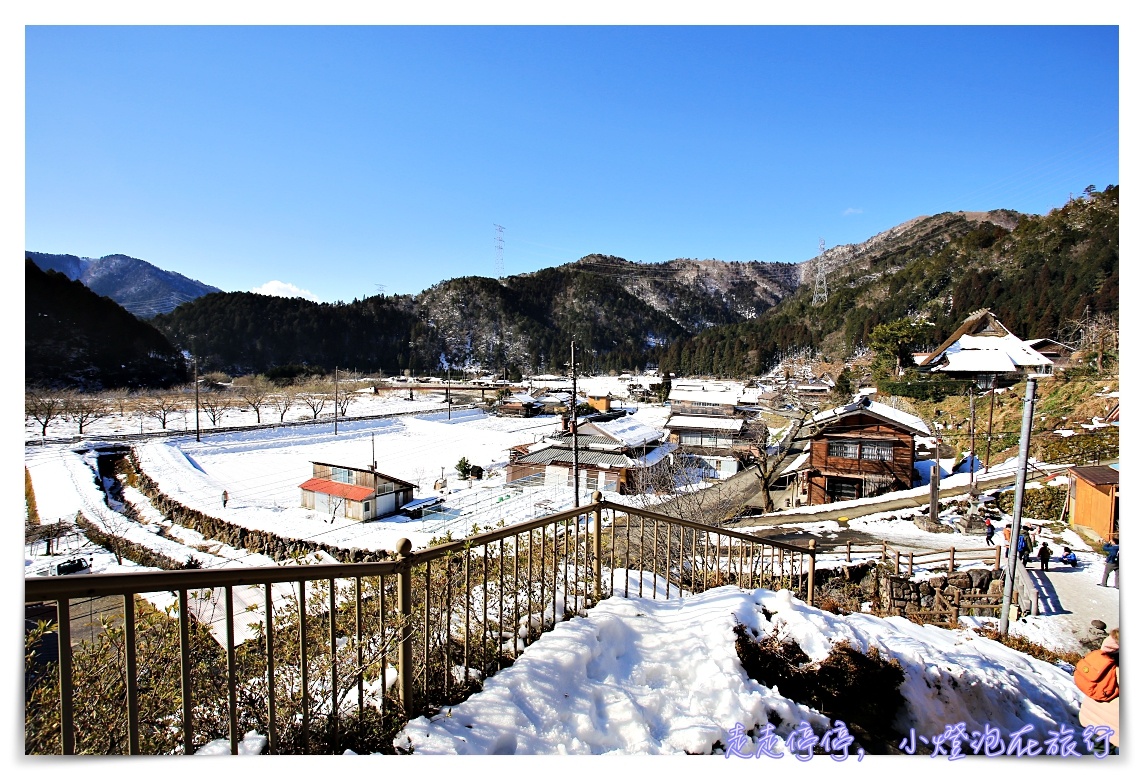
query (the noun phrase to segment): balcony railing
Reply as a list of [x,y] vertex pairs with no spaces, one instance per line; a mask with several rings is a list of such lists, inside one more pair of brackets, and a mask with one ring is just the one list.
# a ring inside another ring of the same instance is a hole
[[[592,504],[414,552],[402,539],[393,560],[369,563],[173,571],[25,579],[25,603],[43,603],[53,616],[56,641],[36,630],[37,643],[26,652],[26,753],[193,753],[209,741],[228,738],[231,754],[249,730],[265,736],[269,753],[304,753],[391,748],[393,735],[410,717],[437,712],[479,690],[481,679],[507,666],[546,631],[613,595],[659,599],[695,593],[723,584],[790,589],[814,603],[815,543],[805,548],[607,502],[595,492]],[[73,602],[119,596],[99,638],[72,643]],[[223,613],[216,620],[191,607],[220,590]],[[152,608],[139,594],[172,594],[166,615]],[[221,622],[217,643],[202,623]],[[236,598],[251,614],[235,616]],[[244,618],[250,639],[238,640]]]

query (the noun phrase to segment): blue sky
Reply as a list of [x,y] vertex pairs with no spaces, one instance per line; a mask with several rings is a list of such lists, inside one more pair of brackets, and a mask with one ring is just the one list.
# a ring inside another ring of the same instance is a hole
[[495,276],[494,222],[504,226],[503,272],[514,274],[569,262],[594,251],[649,264],[681,257],[797,262],[816,256],[820,237],[829,246],[860,241],[918,215],[1002,207],[1043,214],[1086,187],[1119,184],[1119,48],[1117,27],[30,27],[25,34],[25,249],[93,257],[120,252],[227,290],[263,289],[272,279],[326,301],[419,291],[443,279],[465,275]]

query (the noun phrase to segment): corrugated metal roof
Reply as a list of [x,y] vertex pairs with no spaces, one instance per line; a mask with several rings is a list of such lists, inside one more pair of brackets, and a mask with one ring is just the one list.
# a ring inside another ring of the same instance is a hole
[[1119,484],[1119,472],[1111,467],[1102,465],[1095,466],[1073,467],[1068,469],[1080,478],[1092,485],[1102,485]]
[[303,490],[331,495],[356,501],[363,501],[370,498],[374,495],[374,490],[370,488],[347,484],[319,478],[311,478],[299,486]]
[[[554,446],[528,454],[519,459],[516,464],[545,465],[557,464],[569,466],[573,464],[573,454],[572,450]],[[581,466],[588,465],[622,467],[629,467],[634,464],[631,459],[621,453],[615,452],[604,452],[592,450],[580,450],[578,459]]]

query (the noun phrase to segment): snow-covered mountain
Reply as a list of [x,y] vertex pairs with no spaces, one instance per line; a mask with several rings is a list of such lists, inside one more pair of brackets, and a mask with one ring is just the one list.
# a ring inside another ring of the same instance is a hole
[[179,305],[220,289],[157,267],[145,261],[119,254],[110,255],[95,259],[63,254],[51,254],[27,251],[25,255],[43,270],[57,271],[70,279],[79,281],[98,294],[110,298],[141,319],[149,319],[157,314],[170,312]]

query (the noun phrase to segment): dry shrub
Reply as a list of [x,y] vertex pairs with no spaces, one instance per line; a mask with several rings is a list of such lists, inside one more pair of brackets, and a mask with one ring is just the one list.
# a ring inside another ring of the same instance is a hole
[[1017,635],[1002,635],[996,629],[985,627],[973,629],[980,635],[998,642],[1010,648],[1047,662],[1054,663],[1064,662],[1075,666],[1082,658],[1082,654],[1056,651]]
[[783,696],[814,708],[832,720],[842,720],[868,753],[891,753],[900,737],[890,727],[904,702],[899,688],[904,680],[904,673],[897,659],[884,658],[874,646],[863,654],[845,642],[837,642],[823,662],[812,663],[794,640],[780,642],[771,634],[755,639],[743,625],[735,627],[737,652],[745,670],[751,678],[767,686],[776,686]]

